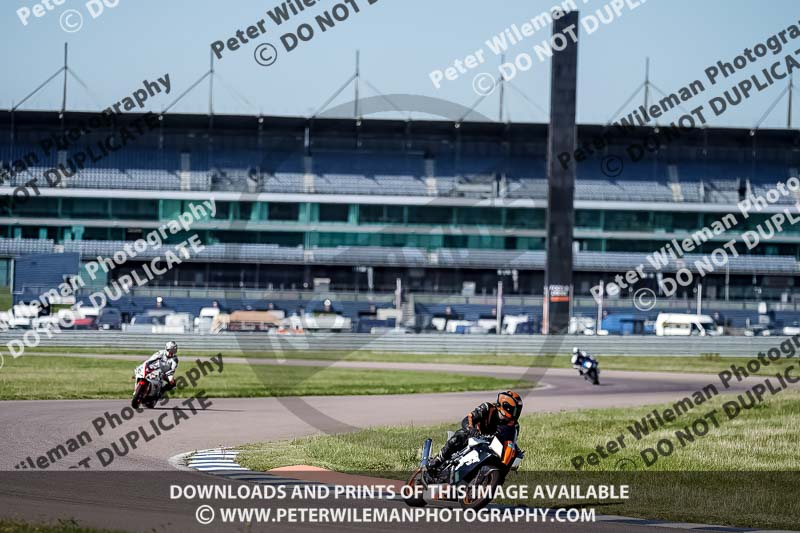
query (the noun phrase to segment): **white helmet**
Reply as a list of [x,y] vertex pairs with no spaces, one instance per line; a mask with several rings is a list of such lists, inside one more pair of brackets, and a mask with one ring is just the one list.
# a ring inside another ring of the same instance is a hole
[[177,355],[178,347],[177,343],[174,341],[170,341],[166,343],[165,348],[168,357],[174,357]]

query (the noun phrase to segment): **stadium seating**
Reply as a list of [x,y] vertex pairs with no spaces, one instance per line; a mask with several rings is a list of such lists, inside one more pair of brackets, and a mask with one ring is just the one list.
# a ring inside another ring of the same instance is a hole
[[15,303],[22,299],[35,299],[50,290],[56,288],[70,276],[78,275],[80,267],[80,255],[76,253],[38,253],[17,257],[15,264],[15,276],[13,282],[13,292]]
[[[152,149],[134,146],[109,155],[59,185],[67,187],[101,189],[178,190],[248,192],[467,197],[505,196],[511,198],[545,199],[547,195],[545,158],[526,159],[518,157],[498,158],[463,155],[458,159],[439,157],[427,164],[422,155],[406,155],[390,151],[376,152],[320,151],[305,159],[298,153],[263,152],[253,149],[197,149],[189,153],[189,169],[181,171],[181,151],[166,149]],[[589,160],[577,165],[576,200],[730,203],[739,202],[742,186],[756,194],[762,194],[779,182],[796,173],[796,169],[772,162],[740,164],[716,160],[670,162],[646,161],[628,165],[618,178],[609,178],[602,175],[600,161]],[[31,151],[41,157],[36,168],[11,180],[8,185],[17,186],[57,164],[56,152],[45,157],[37,145],[20,143],[12,145],[0,142],[0,159],[9,162]],[[780,202],[787,205],[794,203],[795,198],[785,197]],[[505,186],[495,187],[494,181],[502,180]]]
[[[543,269],[545,261],[544,251],[516,250],[477,250],[444,248],[433,251],[421,248],[401,247],[396,248],[345,246],[326,248],[281,247],[273,244],[207,244],[203,252],[204,260],[213,261],[260,262],[270,264],[296,264],[349,265],[354,262],[379,266],[473,268],[493,268]],[[648,271],[652,270],[645,253],[579,251],[575,256],[574,264],[577,271],[625,272],[641,263]],[[800,269],[800,263],[792,256],[763,256],[741,255],[729,260],[729,273],[794,274]],[[106,241],[85,240],[64,242],[63,251],[78,253],[85,259],[112,255],[129,243],[122,241]],[[15,257],[32,253],[48,253],[54,250],[53,240],[19,239],[0,239],[0,256]],[[661,271],[674,272],[684,266],[691,266],[703,256],[688,253],[680,263],[671,259]],[[159,255],[159,251],[148,250],[138,256],[143,259],[153,258]]]

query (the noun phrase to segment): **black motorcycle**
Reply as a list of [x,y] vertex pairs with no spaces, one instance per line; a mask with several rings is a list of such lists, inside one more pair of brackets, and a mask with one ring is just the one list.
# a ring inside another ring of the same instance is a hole
[[413,487],[420,487],[413,496],[405,499],[406,504],[413,507],[420,507],[435,501],[458,501],[462,508],[477,510],[484,507],[490,503],[495,493],[495,489],[503,484],[509,472],[518,469],[525,454],[516,444],[516,431],[509,429],[508,433],[491,436],[478,436],[469,438],[467,445],[434,471],[428,467],[432,442],[430,438],[424,441],[421,465],[412,475],[407,484]]

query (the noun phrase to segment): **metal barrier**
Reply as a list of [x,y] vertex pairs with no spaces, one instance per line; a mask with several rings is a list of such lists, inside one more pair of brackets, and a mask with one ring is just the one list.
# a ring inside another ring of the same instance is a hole
[[[545,347],[546,336],[493,336],[428,334],[417,335],[394,333],[378,335],[358,334],[318,334],[290,337],[278,337],[266,334],[180,335],[139,334],[102,331],[64,331],[47,338],[46,333],[39,333],[40,342],[37,346],[48,347],[56,346],[96,348],[99,354],[104,349],[133,349],[145,352],[159,349],[167,340],[177,338],[184,353],[199,350],[258,352],[297,351],[312,352],[343,352],[364,351],[411,354],[464,354],[492,356],[517,355],[533,355],[550,352]],[[753,357],[792,337],[662,337],[644,336],[608,337],[566,336],[561,343],[548,338],[547,347],[558,346],[558,354],[569,354],[574,345],[599,355],[646,356],[713,356]],[[32,338],[35,332],[22,330],[10,330],[0,334],[0,343],[5,353],[7,343],[13,339],[22,339],[25,334]],[[32,351],[36,348],[25,348]]]

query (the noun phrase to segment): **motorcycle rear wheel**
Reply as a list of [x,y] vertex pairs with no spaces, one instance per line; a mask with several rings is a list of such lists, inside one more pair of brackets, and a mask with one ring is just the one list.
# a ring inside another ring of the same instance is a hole
[[[473,481],[469,485],[468,490],[468,494],[458,501],[462,509],[472,509],[476,511],[481,509],[490,503],[496,488],[500,482],[501,478],[501,474],[498,468],[491,466],[482,466]],[[488,495],[479,498],[473,499],[469,493],[472,486],[480,487],[484,490],[488,489]]]
[[[416,487],[422,485],[421,481],[423,474],[421,468],[416,470],[407,483],[408,486]],[[404,498],[404,502],[411,507],[423,507],[427,505],[427,503],[423,498],[419,497],[407,497],[409,498]]]

